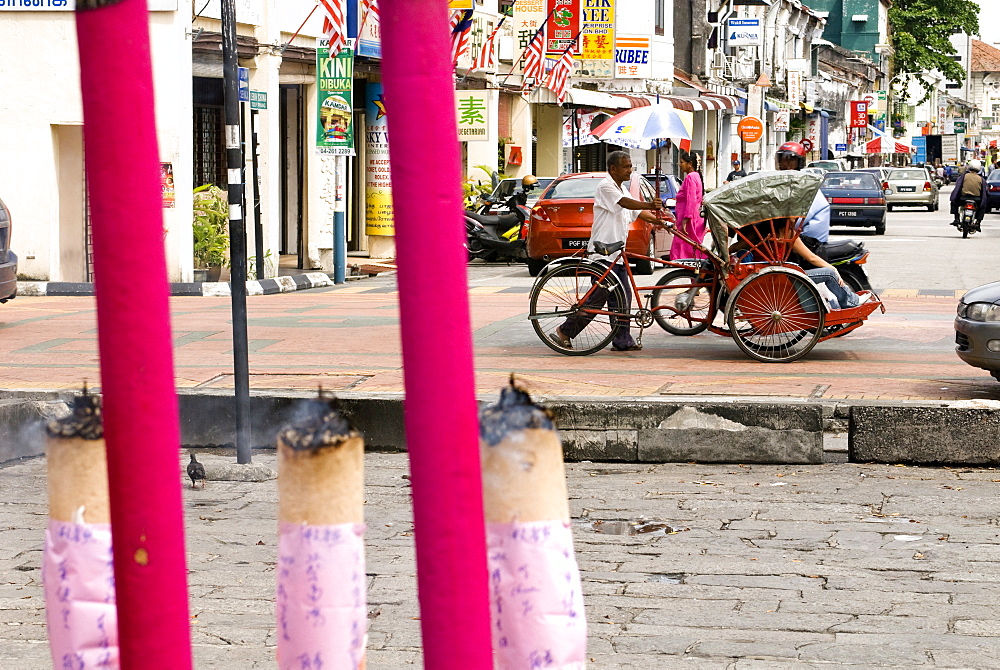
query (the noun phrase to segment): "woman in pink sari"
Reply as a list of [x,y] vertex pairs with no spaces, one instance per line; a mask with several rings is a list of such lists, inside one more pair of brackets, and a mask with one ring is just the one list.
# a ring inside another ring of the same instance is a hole
[[[696,165],[697,157],[687,152],[681,152],[679,162],[681,170],[685,175],[683,182],[676,196],[675,216],[677,221],[676,228],[689,238],[698,242],[703,241],[706,225],[700,211],[703,197],[703,181]],[[700,259],[707,258],[706,254],[696,249],[690,244],[675,235],[671,245],[670,260],[687,259]]]

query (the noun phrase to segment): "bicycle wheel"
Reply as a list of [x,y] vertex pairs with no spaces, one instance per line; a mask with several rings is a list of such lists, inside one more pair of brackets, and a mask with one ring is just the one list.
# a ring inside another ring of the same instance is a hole
[[763,362],[790,362],[805,356],[819,340],[825,319],[820,296],[814,284],[807,276],[789,271],[776,271],[759,274],[749,278],[734,290],[727,309],[727,322],[733,337],[739,347],[750,357]]
[[692,298],[689,289],[698,284],[697,275],[693,270],[677,269],[664,274],[657,282],[658,288],[654,289],[651,295],[651,306],[655,320],[664,330],[674,335],[687,336],[694,335],[704,331],[710,325],[711,289],[706,286],[700,286]]
[[[537,280],[532,289],[530,296],[529,318],[538,337],[553,350],[566,355],[587,355],[601,350],[611,342],[617,331],[617,316],[608,315],[609,308],[602,305],[584,305],[584,299],[605,272],[602,267],[586,263],[575,263],[558,266]],[[565,347],[548,337],[570,317],[589,320],[572,342],[571,347]],[[617,298],[619,306],[624,304],[624,289],[614,274],[609,274],[602,282],[610,292],[609,298]]]

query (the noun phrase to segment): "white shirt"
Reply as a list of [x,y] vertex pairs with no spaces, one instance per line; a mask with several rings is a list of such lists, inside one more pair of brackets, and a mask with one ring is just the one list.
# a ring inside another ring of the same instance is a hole
[[619,257],[620,251],[608,257],[594,253],[594,242],[600,242],[604,244],[612,244],[618,242],[626,242],[629,224],[633,217],[630,210],[626,209],[618,204],[621,199],[630,196],[609,174],[600,182],[595,193],[593,209],[593,222],[588,251],[591,259],[613,261]]

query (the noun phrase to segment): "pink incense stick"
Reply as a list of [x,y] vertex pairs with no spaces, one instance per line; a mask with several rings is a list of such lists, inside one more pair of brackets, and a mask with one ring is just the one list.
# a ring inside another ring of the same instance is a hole
[[108,468],[121,668],[185,670],[191,668],[190,640],[178,454],[179,425],[173,373],[167,278],[162,229],[162,202],[153,99],[146,0],[76,0],[87,173],[93,226],[95,285]]
[[[418,582],[425,666],[436,670],[492,668],[487,571],[475,393],[460,189],[461,173],[447,10],[442,0],[383,0],[381,7],[383,56],[382,67],[389,132],[393,203],[398,262],[407,441],[412,478]],[[426,159],[431,156],[434,174],[429,178]]]

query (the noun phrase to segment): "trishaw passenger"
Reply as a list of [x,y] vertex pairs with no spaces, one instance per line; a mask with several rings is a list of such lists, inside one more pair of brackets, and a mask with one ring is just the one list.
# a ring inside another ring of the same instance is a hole
[[[826,259],[825,246],[829,238],[830,222],[830,205],[822,191],[818,190],[805,220],[800,237],[805,245],[822,259]],[[806,150],[802,144],[795,142],[786,142],[780,146],[776,152],[776,163],[778,171],[791,170],[800,170],[804,167],[806,160]]]
[[[622,254],[620,250],[606,256],[595,251],[595,242],[607,246],[619,244],[622,250],[626,244],[631,216],[628,211],[662,209],[661,201],[647,202],[633,199],[620,185],[629,180],[632,172],[632,163],[629,154],[624,151],[615,151],[607,156],[608,177],[601,181],[594,196],[593,221],[588,249],[590,259],[611,264]],[[612,269],[625,289],[625,306],[618,305],[617,297],[601,286],[596,287],[587,302],[588,306],[598,306],[608,302],[611,311],[629,314],[631,305],[631,284],[624,263],[617,263]],[[569,317],[547,337],[567,350],[572,348],[571,342],[594,318],[595,314],[578,314]],[[617,351],[635,351],[643,348],[630,335],[630,320],[626,317],[619,320],[618,328],[612,343],[612,348]],[[647,211],[640,211],[638,216],[646,222],[662,225],[661,219]]]

